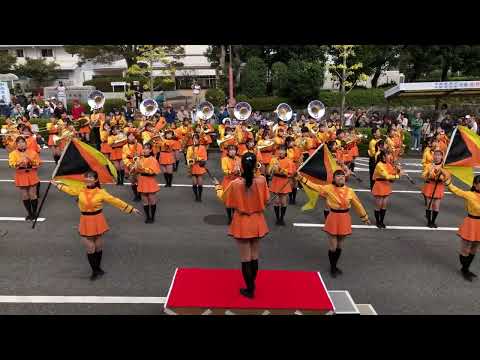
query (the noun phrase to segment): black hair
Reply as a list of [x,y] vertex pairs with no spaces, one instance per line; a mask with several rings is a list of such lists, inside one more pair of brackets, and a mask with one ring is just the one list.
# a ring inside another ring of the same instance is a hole
[[278,149],[279,150],[284,150],[286,153],[287,149],[287,146],[284,144],[283,144],[279,146]]
[[476,175],[473,180],[473,185],[472,183],[471,191],[477,192],[476,188],[475,187],[476,184],[480,183],[480,175]]
[[151,152],[153,147],[151,142],[147,142],[147,143],[143,145],[143,149],[147,148],[150,149]]
[[375,145],[375,151],[378,151],[380,146],[383,145],[384,145],[384,141],[383,140],[379,140]]
[[331,152],[333,151],[333,147],[336,145],[336,141],[332,140],[332,141],[327,142],[327,146],[328,148]]
[[98,173],[93,170],[88,170],[85,174],[85,176],[92,177],[96,180],[96,181],[93,187],[96,188],[101,188],[100,182],[99,179]]
[[342,129],[338,129],[336,132],[336,134],[337,138],[340,134],[344,133],[344,130]]
[[194,133],[192,137],[192,139],[196,138],[196,139],[200,140],[200,135],[198,133]]
[[26,141],[25,137],[21,136],[17,136],[15,142],[17,145],[19,141],[23,141],[26,142]]
[[375,166],[380,162],[384,162],[385,164],[386,160],[386,156],[387,156],[385,151],[380,151],[380,153],[379,153],[376,161]]
[[254,153],[246,152],[242,157],[241,161],[242,169],[243,169],[242,176],[245,180],[245,184],[247,189],[251,187],[255,173],[256,167],[256,163],[257,161],[256,156]]
[[285,144],[289,143],[290,142],[294,141],[294,137],[290,136],[287,136],[285,139]]
[[307,133],[311,130],[307,129],[309,128],[305,126],[301,128],[301,132],[303,133]]

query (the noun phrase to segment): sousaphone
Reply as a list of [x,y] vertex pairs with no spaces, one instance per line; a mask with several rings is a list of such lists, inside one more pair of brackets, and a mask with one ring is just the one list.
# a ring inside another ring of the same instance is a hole
[[202,102],[197,106],[196,117],[201,120],[209,120],[214,114],[214,106],[209,102],[207,101],[203,101],[205,102]]
[[321,101],[317,100],[313,100],[308,104],[307,108],[309,115],[313,118],[318,121],[319,120],[324,116],[326,109],[325,111],[325,106]]
[[235,105],[234,110],[234,115],[236,119],[240,121],[244,121],[248,119],[250,116],[252,112],[252,108],[250,104],[246,102],[240,102]]
[[98,90],[94,90],[89,94],[88,99],[88,104],[90,107],[92,111],[101,109],[104,105],[105,101],[105,97],[103,93],[102,92]]
[[150,117],[154,115],[157,111],[158,110],[158,106],[157,102],[153,99],[144,99],[140,105],[140,112],[146,117]]

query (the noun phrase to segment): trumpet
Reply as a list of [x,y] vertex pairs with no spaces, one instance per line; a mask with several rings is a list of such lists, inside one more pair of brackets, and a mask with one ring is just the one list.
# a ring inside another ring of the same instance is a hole
[[121,132],[117,135],[116,136],[116,140],[113,142],[112,147],[113,148],[121,147],[126,144],[127,140],[127,136],[122,132]]
[[61,141],[65,139],[71,138],[75,135],[74,134],[72,131],[68,130],[64,130],[61,136],[53,135],[53,141],[55,146],[58,146]]
[[219,140],[218,138],[217,143],[219,147],[227,141],[228,141],[234,138],[234,136],[232,135],[226,135],[223,140]]

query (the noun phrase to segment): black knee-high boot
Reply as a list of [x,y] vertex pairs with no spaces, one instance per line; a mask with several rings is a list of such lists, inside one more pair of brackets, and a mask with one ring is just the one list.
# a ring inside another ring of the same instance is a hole
[[92,253],[92,254],[87,253],[87,258],[92,270],[92,273],[90,277],[90,280],[94,280],[97,278],[98,274],[96,270],[96,253]]
[[329,210],[324,209],[324,216],[325,222],[330,212]]
[[203,187],[202,185],[197,185],[198,189],[198,198],[199,200],[197,201],[201,202],[202,201],[202,197]]
[[138,192],[138,185],[136,184],[132,184],[131,186],[134,196],[134,201],[137,202],[141,200],[141,198]]
[[276,217],[276,224],[279,225],[280,219],[280,207],[278,206],[274,206],[274,210]]
[[148,205],[144,205],[144,209],[146,216],[145,223],[150,223],[150,206]]
[[101,250],[96,252],[95,251],[96,261],[96,271],[98,275],[104,275],[105,273],[101,267],[101,263],[103,251]]
[[150,210],[151,214],[150,221],[152,223],[154,223],[155,219],[156,205],[157,204],[152,204],[154,205],[150,205]]
[[192,189],[195,196],[195,201],[198,201],[198,190],[197,185],[192,185]]
[[40,196],[40,192],[41,184],[39,181],[36,186],[36,195],[38,199]]
[[353,173],[355,169],[355,163],[353,160],[349,165],[349,168]]
[[425,207],[428,205],[427,201],[427,197],[424,195],[423,195]]
[[120,170],[120,185],[124,185],[125,174],[125,170]]
[[177,172],[179,163],[179,160],[176,160],[174,167],[174,171]]
[[230,224],[232,220],[232,208],[226,208],[227,215],[228,219],[228,224]]
[[297,192],[298,190],[296,186],[292,188],[292,193],[291,191],[292,199],[292,204],[296,204],[296,200]]
[[293,204],[293,195],[291,191],[288,195],[289,199],[289,203],[290,205]]
[[337,273],[341,275],[342,273],[342,272],[336,265],[337,264],[339,259],[341,255],[342,250],[341,248],[337,248],[335,252],[335,265],[336,269]]
[[374,210],[375,219],[376,221],[376,225],[378,228],[382,228],[381,224],[380,215],[380,210]]
[[437,228],[438,227],[435,222],[437,217],[439,213],[438,211],[432,210],[432,214],[430,227],[435,228]]
[[464,256],[460,254],[459,257],[460,262],[462,266],[461,271],[462,274],[465,279],[469,281],[473,281],[473,273],[470,273],[469,269],[470,263],[471,265],[471,260],[469,259],[470,255]]
[[60,156],[58,155],[54,155],[53,158],[55,162],[55,164],[58,164],[58,162],[60,158]]
[[[468,262],[467,260],[468,268],[469,268],[471,264],[472,263],[475,256],[475,254],[469,254],[468,257]],[[472,272],[468,269],[468,271],[470,275],[470,276],[477,277],[477,275]]]
[[430,227],[432,222],[432,211],[428,209],[425,210],[425,215],[428,223],[427,226]]
[[31,215],[33,221],[35,219],[37,215],[38,199],[32,199],[34,200],[30,200],[31,204]]
[[251,263],[250,261],[246,262],[241,262],[242,268],[242,273],[246,286],[246,288],[242,288],[240,289],[240,293],[244,296],[249,298],[253,298],[254,294],[253,285],[253,281]]
[[166,173],[164,173],[165,185],[165,187],[169,187],[169,185],[168,174]]
[[280,225],[285,225],[284,217],[286,212],[287,207],[283,207],[283,205],[280,210],[281,210],[280,217]]
[[169,187],[172,187],[173,179],[173,173],[167,175],[169,175]]
[[250,264],[252,272],[253,289],[255,292],[256,285],[255,287],[255,283],[258,271],[258,259],[255,259],[250,261],[251,265]]
[[384,220],[386,213],[386,209],[381,209],[380,212],[380,218],[381,226],[382,228],[386,228],[386,225],[384,224]]
[[26,208],[27,212],[27,218],[26,216],[25,220],[32,220],[31,213],[32,213],[31,206],[31,200],[29,199],[27,200],[23,200],[24,207]]
[[328,256],[330,264],[330,274],[333,276],[331,277],[336,277],[337,273],[336,262],[336,251],[333,251],[329,250],[328,252]]

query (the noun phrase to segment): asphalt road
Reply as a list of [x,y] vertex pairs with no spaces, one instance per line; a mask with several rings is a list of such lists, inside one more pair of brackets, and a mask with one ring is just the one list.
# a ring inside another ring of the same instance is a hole
[[[190,186],[160,189],[155,225],[144,225],[143,218],[127,215],[107,205],[104,211],[111,229],[104,237],[105,246],[102,264],[107,274],[95,282],[88,281],[90,270],[77,230],[79,211],[73,198],[52,188],[41,216],[47,218],[32,231],[30,222],[0,221],[0,296],[99,296],[166,297],[176,267],[240,268],[236,242],[228,237],[224,209],[211,188],[204,189],[203,203],[196,203]],[[460,276],[458,257],[459,240],[454,231],[358,229],[347,240],[338,266],[345,272],[343,276],[333,279],[328,275],[327,238],[321,228],[293,226],[293,223],[323,224],[323,201],[313,212],[301,213],[300,208],[306,200],[305,195],[299,190],[298,204],[287,209],[287,227],[275,227],[273,209],[266,211],[271,233],[262,241],[260,268],[321,271],[328,290],[349,290],[356,303],[371,303],[378,314],[480,314],[479,281],[468,283]],[[32,304],[0,303],[0,314],[160,314],[163,306],[155,304]],[[387,225],[422,227],[425,223],[422,195],[418,193],[393,193],[385,221]],[[1,181],[0,186],[0,217],[25,216],[19,193],[12,182]],[[458,227],[465,213],[462,200],[446,194],[437,223],[442,227]],[[405,178],[395,183],[394,190],[419,192],[421,185],[418,171],[410,175],[418,182],[413,186]],[[350,184],[354,189],[367,189],[367,162],[361,159],[358,174],[363,183],[352,180]],[[130,187],[106,186],[111,193],[125,200],[131,201]],[[367,190],[357,194],[373,218],[373,198]],[[0,180],[13,180],[13,172],[4,160],[0,160]],[[209,169],[220,178],[218,153],[210,153]],[[182,165],[174,180],[174,184],[191,184]],[[43,163],[40,173],[41,180],[48,180],[55,163]],[[419,159],[405,159],[406,170],[420,171]],[[480,272],[479,259],[475,259],[471,271]],[[48,151],[42,151],[42,160],[52,160]],[[0,150],[0,159],[7,159],[6,151]],[[362,224],[354,213],[353,224]],[[165,182],[160,174],[159,183]],[[44,182],[42,192],[47,188]]]

